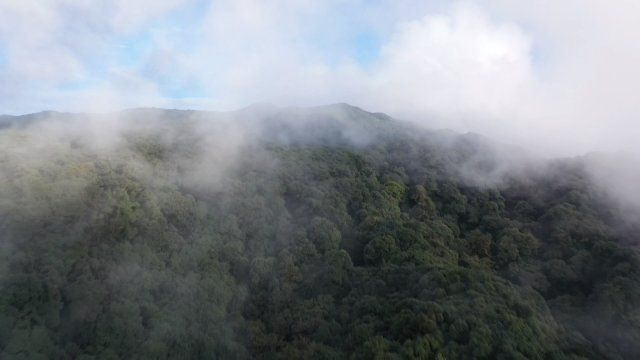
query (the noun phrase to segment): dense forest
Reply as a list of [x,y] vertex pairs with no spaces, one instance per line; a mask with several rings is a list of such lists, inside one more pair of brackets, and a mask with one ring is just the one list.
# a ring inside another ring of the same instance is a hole
[[224,359],[640,359],[640,263],[635,241],[637,222],[610,201],[606,192],[593,181],[583,158],[536,160],[512,147],[494,144],[478,135],[422,130],[385,116],[343,104],[307,109],[277,109],[264,106],[228,113],[141,109],[106,115],[45,113],[0,119],[0,359],[174,359],[201,358]]

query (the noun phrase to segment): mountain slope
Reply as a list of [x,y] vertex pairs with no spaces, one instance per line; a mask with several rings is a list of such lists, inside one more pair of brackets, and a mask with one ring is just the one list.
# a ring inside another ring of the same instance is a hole
[[542,163],[518,156],[477,136],[420,130],[382,115],[342,104],[308,109],[250,108],[230,113],[137,109],[109,115],[58,115],[0,130],[0,347],[3,358],[451,358],[635,358],[640,356],[640,266],[636,249],[622,242],[621,230],[611,221],[617,214],[578,159]]

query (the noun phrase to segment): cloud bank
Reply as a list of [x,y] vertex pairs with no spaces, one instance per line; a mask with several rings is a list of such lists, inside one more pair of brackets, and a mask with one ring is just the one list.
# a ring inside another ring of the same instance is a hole
[[434,127],[446,127],[461,131],[475,131],[522,145],[543,154],[570,155],[593,151],[626,151],[640,155],[637,95],[640,91],[640,72],[636,69],[640,59],[640,5],[634,1],[540,1],[528,4],[505,1],[472,1],[451,3],[440,1],[339,1],[175,0],[149,3],[145,1],[0,0],[0,113],[23,113],[44,110],[91,111],[140,106],[230,110],[256,102],[269,102],[279,105],[312,105],[342,101]]

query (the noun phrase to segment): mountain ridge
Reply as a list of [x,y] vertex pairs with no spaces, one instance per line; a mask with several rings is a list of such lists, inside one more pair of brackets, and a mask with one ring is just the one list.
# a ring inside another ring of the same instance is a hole
[[343,359],[398,358],[530,358],[535,359],[640,358],[640,256],[637,249],[640,220],[619,221],[631,213],[612,204],[579,162],[572,159],[541,164],[524,162],[512,149],[500,149],[478,135],[430,131],[341,104],[311,109],[290,109],[254,117],[257,107],[235,115],[138,108],[120,116],[51,115],[57,120],[42,126],[33,122],[0,131],[0,297],[0,358],[320,358]]

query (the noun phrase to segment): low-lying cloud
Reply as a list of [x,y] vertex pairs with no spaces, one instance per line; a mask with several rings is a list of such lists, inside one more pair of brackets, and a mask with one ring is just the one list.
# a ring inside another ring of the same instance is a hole
[[179,0],[149,4],[145,1],[90,2],[57,0],[43,1],[20,1],[0,0],[0,112],[23,113],[46,109],[69,110],[110,110],[123,107],[148,106],[229,110],[257,102],[302,106],[336,102],[350,102],[372,111],[382,111],[432,127],[479,132],[504,141],[520,144],[545,155],[574,155],[594,150],[640,152],[635,140],[640,132],[636,117],[640,106],[635,98],[640,91],[640,72],[636,71],[640,50],[636,37],[640,30],[640,5],[633,1],[544,1],[527,4],[504,1],[430,2],[406,1],[353,2],[331,1],[211,1]]

